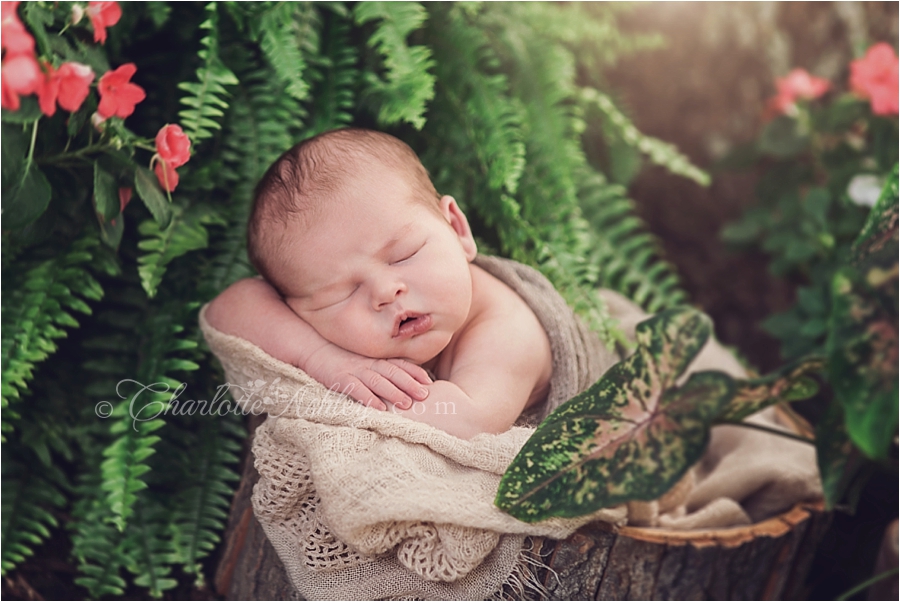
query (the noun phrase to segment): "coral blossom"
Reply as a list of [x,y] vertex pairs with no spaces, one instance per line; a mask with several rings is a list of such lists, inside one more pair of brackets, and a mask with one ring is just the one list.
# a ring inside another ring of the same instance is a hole
[[9,58],[20,55],[34,55],[34,41],[31,35],[27,31],[18,16],[17,9],[19,2],[15,2],[2,2],[2,27],[0,27],[0,38],[2,38],[2,48],[6,53],[5,58]]
[[162,188],[170,192],[174,191],[179,182],[179,177],[175,168],[162,159],[158,159],[154,166],[154,171]]
[[4,58],[2,70],[2,107],[14,111],[20,108],[20,95],[29,95],[39,90],[44,76],[35,58],[27,54]]
[[94,42],[105,43],[107,36],[106,28],[115,25],[121,17],[122,11],[117,2],[111,1],[92,1],[88,3],[87,13],[91,22],[94,32]]
[[136,66],[131,62],[103,75],[98,82],[98,91],[101,98],[98,108],[98,114],[104,119],[114,116],[125,118],[131,115],[134,111],[135,105],[143,100],[146,96],[144,90],[139,86],[130,82],[131,77],[136,73]]
[[178,167],[185,164],[190,159],[190,148],[191,144],[190,140],[179,125],[167,124],[160,129],[155,139],[157,151],[160,157],[173,167]]
[[185,164],[190,159],[190,140],[179,125],[167,124],[161,128],[156,137],[157,159],[154,170],[161,187],[170,192],[178,185],[179,179],[176,168]]
[[120,212],[124,211],[125,207],[127,206],[131,199],[133,191],[131,187],[120,187],[118,190],[118,195],[120,202]]
[[776,78],[777,94],[769,100],[768,107],[770,114],[786,114],[793,111],[797,99],[813,100],[820,97],[830,88],[830,84],[827,80],[812,76],[805,70],[799,68],[792,70],[785,78]]
[[875,115],[898,115],[898,58],[891,46],[886,43],[878,43],[869,48],[864,58],[853,61],[850,65],[850,87],[859,97],[870,99],[871,109]]
[[94,78],[94,74],[90,67],[79,63],[69,62],[62,65],[56,70],[49,64],[45,65],[46,74],[41,86],[38,90],[39,103],[42,111],[46,116],[51,116],[55,113],[57,100],[62,109],[72,112],[77,111],[88,95],[90,88],[90,84]]

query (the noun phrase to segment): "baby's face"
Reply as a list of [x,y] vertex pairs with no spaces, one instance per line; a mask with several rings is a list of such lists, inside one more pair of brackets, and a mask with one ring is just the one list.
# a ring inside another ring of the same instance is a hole
[[328,341],[357,354],[375,358],[405,358],[422,365],[438,355],[467,321],[472,301],[472,283],[469,263],[477,251],[466,219],[451,197],[442,197],[439,214],[413,198],[414,190],[402,177],[386,170],[375,175],[359,176],[348,184],[338,199],[309,225],[292,224],[287,231],[287,281],[293,283],[285,293],[288,305]]

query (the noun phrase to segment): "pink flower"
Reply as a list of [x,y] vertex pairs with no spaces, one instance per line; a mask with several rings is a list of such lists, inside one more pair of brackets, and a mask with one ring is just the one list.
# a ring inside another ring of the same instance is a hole
[[19,95],[29,95],[35,92],[40,88],[44,75],[34,57],[29,55],[20,55],[4,58],[2,69],[2,107],[14,111],[20,108]]
[[768,101],[768,110],[770,114],[786,114],[794,111],[797,99],[813,100],[825,94],[830,89],[830,84],[827,80],[812,76],[805,70],[798,68],[793,70],[785,77],[776,79],[777,94]]
[[125,118],[134,113],[135,105],[143,100],[146,96],[144,90],[139,86],[130,82],[131,77],[136,73],[136,66],[131,62],[103,75],[98,82],[98,91],[101,98],[97,112],[104,119],[114,116]]
[[155,140],[157,151],[154,168],[155,173],[162,188],[170,192],[178,185],[179,179],[176,168],[185,164],[190,159],[190,140],[179,125],[167,124],[159,130]]
[[70,112],[76,112],[89,94],[90,85],[94,78],[94,74],[90,67],[79,63],[70,62],[62,64],[58,70],[54,70],[51,64],[45,64],[46,75],[38,92],[39,104],[43,113],[48,116],[55,114],[57,100],[60,107]]
[[881,42],[869,48],[864,58],[852,61],[850,65],[850,88],[860,97],[869,99],[873,115],[898,115],[898,58],[889,44]]
[[87,13],[90,19],[94,32],[94,42],[105,43],[107,36],[106,28],[115,25],[121,17],[122,13],[121,9],[117,2],[111,1],[90,1],[88,5]]
[[120,187],[118,190],[118,195],[120,202],[120,213],[124,211],[125,208],[130,201],[133,193],[132,188],[128,187]]
[[171,193],[177,186],[179,182],[179,177],[175,168],[162,159],[158,159],[154,166],[154,170],[161,187]]
[[61,65],[57,73],[59,80],[59,106],[65,110],[72,112],[77,111],[89,94],[90,86],[95,76],[91,68],[86,65],[74,62],[69,62]]
[[2,37],[2,48],[6,53],[5,58],[22,55],[34,55],[34,41],[31,35],[27,31],[18,16],[17,9],[19,2],[2,2],[2,27],[0,27],[0,37]]
[[156,137],[155,141],[158,155],[162,159],[169,165],[175,168],[182,166],[189,160],[191,142],[179,125],[168,124],[162,127]]

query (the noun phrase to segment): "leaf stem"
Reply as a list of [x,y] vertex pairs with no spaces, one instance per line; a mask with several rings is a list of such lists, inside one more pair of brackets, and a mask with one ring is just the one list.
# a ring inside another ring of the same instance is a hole
[[34,121],[34,124],[28,154],[26,159],[26,163],[24,173],[27,173],[31,166],[33,162],[34,151],[36,144],[36,137],[38,125],[40,119]]
[[62,153],[41,159],[41,163],[49,163],[56,162],[63,159],[75,158],[95,152],[100,151],[108,145],[99,143],[97,144],[92,144],[75,151]]
[[816,444],[813,438],[806,437],[785,431],[753,423],[734,421],[718,421],[716,425],[727,425],[748,428],[757,430],[806,443],[812,445]]
[[844,601],[863,590],[880,581],[898,573],[898,567],[894,567],[876,575],[852,588],[835,599],[838,601]]

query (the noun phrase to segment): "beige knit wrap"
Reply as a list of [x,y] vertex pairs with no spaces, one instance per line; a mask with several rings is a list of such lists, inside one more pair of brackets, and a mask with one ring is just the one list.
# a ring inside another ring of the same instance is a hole
[[[203,308],[199,320],[208,343],[222,363],[234,397],[247,412],[269,414],[256,433],[252,449],[260,479],[253,492],[253,509],[300,595],[307,599],[485,599],[522,577],[522,543],[527,534],[563,539],[591,520],[623,524],[631,513],[633,523],[691,527],[749,523],[748,512],[737,503],[748,497],[771,498],[772,478],[758,474],[749,490],[728,496],[737,472],[722,480],[715,467],[745,456],[750,458],[773,437],[745,430],[718,443],[722,457],[705,458],[698,489],[711,481],[698,502],[691,502],[693,478],[683,482],[672,500],[608,509],[580,519],[554,519],[526,525],[498,510],[493,503],[500,477],[534,429],[517,426],[500,435],[482,434],[468,441],[387,411],[369,409],[325,388],[296,367],[280,362],[245,340],[219,332],[207,324]],[[554,372],[547,402],[537,414],[541,417],[594,382],[619,358],[605,349],[573,313],[545,278],[531,268],[505,260],[480,256],[475,261],[522,296],[532,308],[550,337]],[[802,498],[816,496],[815,463],[800,453],[801,470],[786,477],[795,487],[788,496],[762,502],[763,512],[776,511]],[[709,344],[691,370],[716,368],[740,377],[744,373],[735,360],[715,343]],[[603,292],[612,311],[629,330],[645,314],[619,294]],[[761,435],[767,438],[763,444],[750,440]]]

